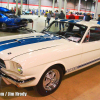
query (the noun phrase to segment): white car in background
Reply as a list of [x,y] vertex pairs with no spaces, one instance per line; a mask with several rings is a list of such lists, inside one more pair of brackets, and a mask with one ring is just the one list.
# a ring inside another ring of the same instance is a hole
[[[11,84],[11,83],[19,87],[25,87],[36,86],[37,90],[41,95],[45,96],[50,94],[54,92],[59,86],[61,82],[63,75],[66,75],[73,72],[86,67],[100,61],[100,27],[99,22],[95,21],[85,22],[86,21],[72,20],[57,20],[59,21],[54,21],[40,33],[25,34],[12,36],[2,37],[0,39],[0,66],[1,68],[0,73],[2,78],[7,84]],[[61,30],[59,30],[60,25],[61,26]]]

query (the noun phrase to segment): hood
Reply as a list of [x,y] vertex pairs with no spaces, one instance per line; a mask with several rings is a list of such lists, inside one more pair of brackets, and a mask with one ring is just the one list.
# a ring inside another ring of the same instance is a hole
[[2,7],[0,7],[0,11],[3,12],[9,12],[10,10],[6,8]]
[[[65,39],[62,39],[59,37],[52,35],[45,34],[39,33],[32,33],[32,35],[25,36],[27,35],[22,36],[22,34],[19,38],[15,38],[19,36],[8,37],[5,37],[4,40],[1,38],[2,41],[0,43],[0,55],[1,59],[4,59],[5,60],[13,58],[27,53],[36,51],[44,49],[50,48],[61,45],[63,43],[60,41]],[[6,41],[5,38],[8,38]]]
[[10,18],[6,19],[6,24],[8,21],[8,24],[10,20],[11,22],[9,23],[13,22],[18,23],[22,20],[19,18]]

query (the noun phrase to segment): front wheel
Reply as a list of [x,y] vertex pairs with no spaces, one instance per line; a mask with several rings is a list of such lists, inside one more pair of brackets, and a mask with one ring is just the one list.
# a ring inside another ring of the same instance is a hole
[[62,79],[63,73],[62,69],[58,66],[53,66],[51,67],[44,73],[39,82],[37,86],[36,87],[39,94],[44,96],[48,95],[52,93],[58,88],[60,84]]
[[2,31],[6,31],[7,30],[7,26],[6,23],[2,23],[1,26]]

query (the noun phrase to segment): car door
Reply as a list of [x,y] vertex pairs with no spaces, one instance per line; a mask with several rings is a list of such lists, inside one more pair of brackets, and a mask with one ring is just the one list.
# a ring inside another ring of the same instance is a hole
[[82,63],[81,61],[82,66],[88,65],[99,60],[100,58],[100,27],[91,27],[88,32],[82,44]]

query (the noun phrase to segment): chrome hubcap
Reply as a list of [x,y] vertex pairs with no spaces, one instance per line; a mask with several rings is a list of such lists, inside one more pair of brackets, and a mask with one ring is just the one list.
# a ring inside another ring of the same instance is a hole
[[2,29],[6,29],[6,24],[4,22],[2,25]]
[[58,70],[54,69],[53,69],[49,71],[45,76],[43,80],[43,85],[44,89],[50,91],[56,88],[59,82],[60,78],[60,74]]

